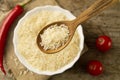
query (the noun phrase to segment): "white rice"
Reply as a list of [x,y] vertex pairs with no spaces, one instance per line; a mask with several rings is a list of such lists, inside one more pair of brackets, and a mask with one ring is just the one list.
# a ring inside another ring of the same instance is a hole
[[56,49],[65,44],[69,37],[69,32],[68,27],[64,24],[59,25],[55,24],[56,25],[52,25],[49,27],[41,34],[40,35],[41,40],[40,45],[44,47],[43,48],[46,50],[51,49],[53,49],[51,50]]
[[79,48],[79,43],[80,41],[79,36],[77,32],[75,32],[75,35],[74,35],[72,40],[68,46],[59,52],[58,52],[54,54],[46,54],[41,51],[38,47],[36,42],[37,36],[40,30],[42,30],[42,28],[51,23],[56,21],[67,20],[69,19],[62,13],[58,11],[52,11],[44,10],[42,11],[38,11],[22,21],[19,26],[17,30],[16,36],[17,34],[17,40],[16,44],[17,44],[16,48],[19,54],[23,55],[22,56],[26,61],[26,62],[34,68],[40,71],[56,71],[62,68],[68,64],[75,59],[75,58],[79,53],[78,54]]

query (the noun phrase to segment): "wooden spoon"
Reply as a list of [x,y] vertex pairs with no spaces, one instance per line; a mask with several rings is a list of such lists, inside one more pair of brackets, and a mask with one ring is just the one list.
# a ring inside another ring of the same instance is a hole
[[[108,6],[118,0],[97,0],[96,2],[83,12],[75,19],[71,21],[61,21],[52,23],[44,27],[39,33],[36,40],[38,46],[40,50],[46,53],[51,54],[49,53],[54,53],[58,52],[63,49],[69,44],[72,39],[77,27],[78,27],[78,25],[90,18],[95,15],[101,11],[105,8],[108,7]],[[66,43],[62,46],[59,47],[59,48],[51,50],[52,49],[45,50],[43,47],[43,45],[42,47],[40,43],[41,41],[40,33],[41,35],[44,31],[46,29],[52,25],[56,25],[55,24],[59,25],[64,24],[67,26],[68,26],[69,31],[70,35],[68,41],[66,41]]]

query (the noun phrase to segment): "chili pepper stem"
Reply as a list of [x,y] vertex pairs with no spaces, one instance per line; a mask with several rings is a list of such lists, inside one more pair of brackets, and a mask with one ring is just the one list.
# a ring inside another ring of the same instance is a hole
[[24,6],[30,2],[32,1],[30,0],[25,3],[20,5],[23,7],[24,9]]

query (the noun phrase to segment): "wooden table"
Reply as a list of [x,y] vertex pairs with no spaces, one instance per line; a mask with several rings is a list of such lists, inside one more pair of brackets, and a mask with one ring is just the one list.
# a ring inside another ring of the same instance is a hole
[[[89,49],[86,53],[87,54],[82,55],[78,62],[75,64],[73,68],[67,71],[62,74],[57,75],[50,78],[52,79],[49,80],[120,80],[120,2],[115,4],[114,5],[102,12],[98,15],[94,17],[82,24],[84,31],[85,38],[85,42],[87,45]],[[70,10],[73,14],[77,16],[78,15],[84,10],[91,4],[96,0],[61,0],[56,0],[59,5],[66,9]],[[96,38],[100,35],[106,35],[110,36],[113,42],[112,49],[109,51],[105,53],[102,53],[97,50],[96,51],[95,42]],[[94,59],[98,60],[102,62],[104,66],[104,73],[99,76],[95,77],[90,75],[86,72],[85,67],[88,61]]]
[[[49,78],[50,77],[50,79],[48,80],[120,80],[120,39],[119,41],[120,35],[120,2],[115,4],[101,13],[95,17],[94,17],[82,24],[84,32],[85,38],[85,42],[87,45],[89,49],[86,53],[87,54],[82,55],[75,65],[70,69],[61,74],[56,75],[51,77],[50,76],[48,76],[38,75],[29,71],[21,64],[15,62],[19,62],[18,60],[14,54],[13,43],[12,44],[13,31],[19,19],[13,24],[13,26],[10,31],[10,34],[9,34],[6,48],[5,53],[5,58],[4,62],[8,72],[12,74],[12,78],[8,78],[11,80],[11,79],[14,80],[14,78],[17,80],[26,80],[29,76],[29,80],[45,80]],[[25,10],[27,11],[33,9],[34,7],[46,5],[58,5],[64,8],[69,10],[76,16],[78,15],[96,0],[33,0],[25,6]],[[95,42],[96,38],[100,35],[106,35],[110,36],[113,42],[112,49],[106,53],[102,53],[97,50],[96,51]],[[95,77],[90,75],[86,72],[85,67],[88,61],[95,59],[99,60],[103,63],[104,67],[104,73],[99,76]],[[20,2],[21,4],[28,0],[20,1],[22,0],[1,0],[0,3],[0,14],[4,16],[0,16],[0,23],[2,20],[11,9],[13,7]],[[16,64],[20,64],[18,65],[22,67],[19,69],[15,66]],[[5,11],[1,12],[1,8],[5,9],[3,10]],[[11,62],[13,64],[15,65],[14,66],[11,66]],[[2,75],[1,73],[0,78],[1,80]],[[24,14],[19,17],[20,19]],[[8,1],[9,2],[4,2],[4,1]]]

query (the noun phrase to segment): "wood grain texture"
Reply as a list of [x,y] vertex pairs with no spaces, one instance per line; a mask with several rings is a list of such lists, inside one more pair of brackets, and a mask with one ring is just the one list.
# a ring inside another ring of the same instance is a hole
[[[85,40],[86,43],[89,48],[88,52],[82,56],[81,57],[77,63],[70,69],[66,71],[62,74],[56,75],[49,79],[52,80],[119,80],[120,78],[120,57],[120,39],[119,41],[120,35],[120,2],[119,2],[104,11],[95,17],[94,17],[82,24],[84,30]],[[53,0],[34,0],[25,7],[26,11],[30,10],[37,6],[41,6],[50,4],[51,5],[57,5],[57,3],[62,7],[69,10],[76,16],[77,16],[95,1],[97,0],[56,0],[56,2]],[[18,78],[17,80],[21,80],[22,77],[26,77],[27,75],[21,77],[21,76],[18,75],[22,74],[22,71],[25,73],[24,71],[28,70],[22,65],[17,63],[14,62],[17,61],[18,61],[15,56],[13,50],[12,39],[13,35],[13,31],[16,25],[18,20],[17,20],[10,32],[12,34],[9,34],[8,40],[7,44],[8,48],[6,48],[6,56],[12,58],[7,59],[4,60],[7,61],[7,65],[10,65],[8,69],[9,73],[15,73],[11,76],[18,76]],[[95,45],[95,39],[100,35],[107,35],[111,37],[113,42],[113,44],[112,49],[105,54],[102,53],[96,50]],[[86,65],[89,60],[93,60],[91,59],[96,59],[101,61],[103,64],[105,69],[103,74],[99,76],[95,77],[92,76],[87,73],[86,74],[85,67]],[[14,4],[9,7],[5,6],[6,5],[0,5],[0,15],[2,15],[4,16],[0,16],[0,23],[10,9],[17,3],[21,2],[23,0],[8,0],[9,1],[19,1],[11,4]],[[31,75],[36,75],[35,77],[38,79],[34,79],[37,80],[45,80],[49,78],[49,75],[48,77],[44,76],[42,76],[42,79],[36,77],[39,75],[28,72],[30,76],[30,79],[34,80],[33,78]],[[18,73],[18,68],[17,70],[13,70],[17,68],[16,65],[17,64],[20,66],[21,66],[21,72],[19,72]],[[1,4],[6,3],[2,2],[7,0],[4,0],[0,0]],[[15,64],[11,65],[9,62],[10,60],[11,59],[11,62]],[[5,4],[8,4],[12,2],[9,2]],[[1,7],[3,11],[1,13]],[[6,7],[4,9],[4,6]],[[12,79],[10,80],[15,80],[13,79]],[[0,78],[1,80],[1,75]],[[14,61],[13,59],[14,57]]]
[[[57,75],[50,78],[50,80],[119,80],[120,78],[120,2],[118,2],[99,14],[100,15],[98,15],[94,17],[82,24],[84,30],[85,40],[86,43],[89,49],[86,53],[87,54],[82,55],[78,62],[74,65],[74,67],[67,71],[62,74]],[[77,16],[88,7],[96,0],[61,0],[56,0],[60,6],[71,11],[73,14]],[[97,50],[95,46],[95,42],[96,38],[100,35],[106,35],[110,36],[113,42],[112,49],[106,53],[102,53]],[[88,61],[95,59],[96,59],[102,62],[104,67],[104,73],[99,76],[95,77],[90,75],[86,72],[85,67]]]

